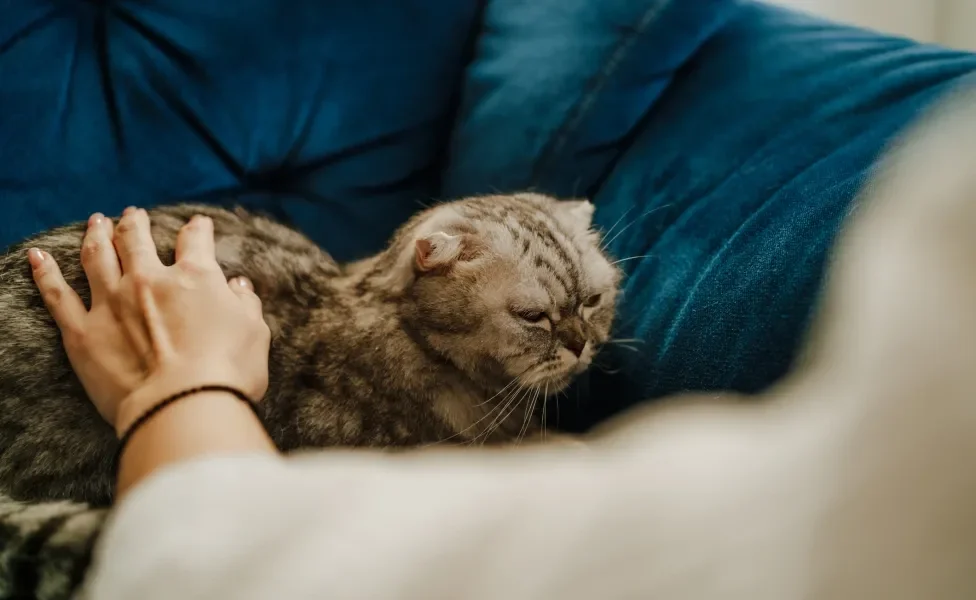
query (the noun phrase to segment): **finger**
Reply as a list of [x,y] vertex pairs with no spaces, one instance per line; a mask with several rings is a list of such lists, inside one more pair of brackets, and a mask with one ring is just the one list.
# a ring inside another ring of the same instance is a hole
[[121,269],[118,256],[112,241],[114,230],[112,220],[97,212],[89,219],[88,228],[82,246],[82,262],[92,293],[92,304],[100,303],[109,297],[117,288],[121,275]]
[[228,284],[233,292],[237,295],[252,313],[257,316],[262,316],[262,302],[255,292],[252,282],[247,277],[236,277],[229,280]]
[[209,217],[198,215],[192,218],[187,224],[182,227],[177,238],[176,247],[176,262],[188,261],[202,265],[216,264],[213,222]]
[[118,224],[115,228],[114,243],[119,255],[123,273],[135,271],[147,271],[163,266],[157,255],[155,244],[151,234],[149,215],[145,210],[130,207],[125,210]]
[[80,297],[66,282],[56,262],[51,255],[32,247],[28,252],[28,258],[31,265],[34,279],[46,306],[63,333],[80,330],[87,311]]

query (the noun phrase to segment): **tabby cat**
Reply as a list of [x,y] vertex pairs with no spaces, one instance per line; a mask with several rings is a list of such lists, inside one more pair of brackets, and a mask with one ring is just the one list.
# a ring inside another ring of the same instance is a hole
[[[227,277],[248,276],[261,299],[273,337],[270,360],[270,387],[259,408],[271,436],[281,450],[328,446],[413,447],[437,443],[515,442],[540,431],[536,410],[545,398],[562,390],[589,365],[596,349],[608,339],[620,274],[600,247],[599,237],[591,228],[593,205],[586,201],[559,201],[539,194],[471,198],[435,206],[409,220],[380,254],[343,267],[298,232],[254,214],[202,206],[181,205],[150,211],[154,236],[163,262],[172,264],[177,230],[197,213],[214,220],[218,261]],[[79,223],[45,233],[12,248],[0,269],[0,490],[15,500],[32,501],[64,499],[106,505],[111,502],[113,484],[112,461],[117,442],[113,429],[101,420],[69,366],[56,329],[35,288],[25,256],[27,247],[43,248],[56,258],[67,280],[88,303],[89,293],[78,254],[85,227]]]

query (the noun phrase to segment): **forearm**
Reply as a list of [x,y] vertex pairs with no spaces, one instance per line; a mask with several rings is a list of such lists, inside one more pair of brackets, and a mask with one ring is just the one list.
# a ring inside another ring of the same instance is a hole
[[[135,430],[121,457],[116,496],[119,500],[134,486],[156,470],[178,462],[205,455],[227,453],[275,453],[276,448],[251,410],[241,400],[226,392],[202,392],[179,400],[164,408]],[[142,411],[151,406],[150,400],[130,410],[120,421],[130,426]]]

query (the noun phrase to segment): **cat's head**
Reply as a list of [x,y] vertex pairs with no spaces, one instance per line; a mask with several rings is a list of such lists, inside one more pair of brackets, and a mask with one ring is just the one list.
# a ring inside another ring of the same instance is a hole
[[504,385],[518,377],[518,383],[554,393],[563,389],[590,364],[598,348],[609,339],[621,274],[601,248],[599,235],[591,228],[594,206],[586,200],[560,201],[536,193],[472,198],[436,206],[413,218],[399,233],[390,249],[395,266],[387,283],[400,297],[405,324],[422,343],[475,379],[490,386]]

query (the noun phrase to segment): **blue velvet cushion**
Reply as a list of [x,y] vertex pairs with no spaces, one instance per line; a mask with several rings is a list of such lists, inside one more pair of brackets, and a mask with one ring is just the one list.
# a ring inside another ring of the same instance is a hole
[[538,188],[560,196],[589,193],[626,146],[637,125],[670,82],[675,73],[736,8],[731,0],[488,0],[482,31],[477,41],[474,59],[465,76],[461,109],[445,171],[443,194],[453,198],[494,190],[511,191]]
[[341,259],[357,256],[381,246],[393,228],[438,191],[439,166],[456,106],[456,92],[478,19],[479,0],[359,0],[355,2],[304,0],[241,0],[230,2],[191,0],[0,0],[0,204],[0,248],[35,231],[84,217],[93,210],[116,211],[131,203],[146,205],[186,198],[234,199],[297,222]]
[[633,402],[681,391],[730,389],[749,392],[767,387],[788,370],[810,319],[832,242],[878,156],[902,129],[954,86],[976,84],[976,55],[923,45],[831,23],[763,4],[743,2],[735,16],[688,64],[633,135],[631,144],[594,193],[599,224],[610,233],[610,247],[628,273],[617,337],[638,339],[628,347],[611,346],[601,360],[607,372],[599,369],[573,393],[579,399],[564,404],[563,415],[579,406],[575,424],[581,428]]

